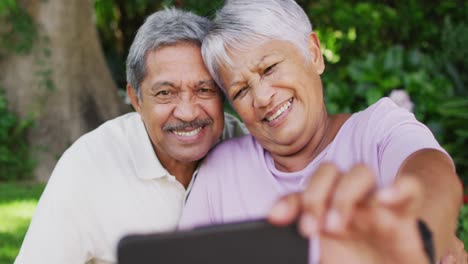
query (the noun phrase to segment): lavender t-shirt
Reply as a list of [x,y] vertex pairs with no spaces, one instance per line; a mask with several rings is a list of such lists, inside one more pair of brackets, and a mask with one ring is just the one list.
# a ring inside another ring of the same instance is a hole
[[247,135],[224,142],[211,151],[202,163],[199,172],[185,206],[179,226],[181,229],[202,225],[260,218],[265,216],[275,201],[285,194],[303,189],[314,172],[322,162],[333,162],[343,171],[347,171],[354,165],[361,163],[368,165],[372,170],[377,179],[378,186],[383,187],[393,182],[401,165],[406,158],[416,151],[427,148],[436,149],[445,152],[440,146],[429,129],[423,124],[417,121],[413,114],[404,109],[397,106],[389,98],[383,98],[365,110],[354,114],[345,122],[332,142],[305,168],[296,172],[284,172],[276,170],[273,159],[251,135]]

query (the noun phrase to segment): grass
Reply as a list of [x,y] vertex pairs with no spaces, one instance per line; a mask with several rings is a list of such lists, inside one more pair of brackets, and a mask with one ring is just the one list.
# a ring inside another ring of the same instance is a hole
[[43,190],[45,185],[40,183],[0,183],[0,263],[12,263],[17,255],[35,208],[38,200]]

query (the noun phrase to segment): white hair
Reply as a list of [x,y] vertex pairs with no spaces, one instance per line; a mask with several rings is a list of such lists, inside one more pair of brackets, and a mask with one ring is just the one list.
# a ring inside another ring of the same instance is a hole
[[301,7],[293,0],[227,0],[222,9],[218,11],[214,20],[212,29],[205,38],[202,44],[202,55],[207,68],[213,78],[219,86],[225,90],[219,76],[220,67],[224,65],[228,67],[233,65],[227,50],[245,51],[273,39],[288,41],[297,46],[306,58],[308,53],[307,43],[309,36],[312,31],[312,26],[307,15]]
[[174,8],[166,8],[166,9],[156,12],[151,15],[145,20],[144,24],[140,27],[130,48],[126,63],[126,73],[127,81],[133,88],[137,94],[139,99],[141,99],[141,92],[140,85],[147,73],[146,62],[146,57],[149,52],[166,46],[170,46],[186,42],[195,44],[200,46],[211,25],[211,21],[206,18],[202,17],[190,12],[181,10]]

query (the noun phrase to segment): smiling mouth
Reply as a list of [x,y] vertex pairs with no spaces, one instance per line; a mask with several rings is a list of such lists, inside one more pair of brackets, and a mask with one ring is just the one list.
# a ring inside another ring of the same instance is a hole
[[290,108],[292,104],[293,98],[291,98],[282,105],[276,112],[269,116],[265,117],[265,119],[267,122],[271,122],[273,121],[282,115],[286,110]]
[[195,129],[190,131],[182,131],[174,130],[172,131],[175,135],[185,137],[189,137],[198,135],[202,129],[202,127],[199,127]]

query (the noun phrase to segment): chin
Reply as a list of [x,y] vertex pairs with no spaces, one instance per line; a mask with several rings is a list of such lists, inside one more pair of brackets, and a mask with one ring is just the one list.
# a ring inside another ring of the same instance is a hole
[[200,151],[198,148],[198,151],[190,152],[185,151],[185,152],[179,154],[181,155],[174,155],[177,157],[176,159],[182,162],[187,162],[187,163],[191,162],[195,162],[199,160],[200,160],[206,156],[209,150],[209,148],[205,150],[207,151]]
[[303,137],[306,130],[303,128],[291,128],[289,129],[285,129],[279,133],[278,133],[273,137],[275,137],[275,141],[282,144],[293,144],[298,140],[300,140],[302,136]]

